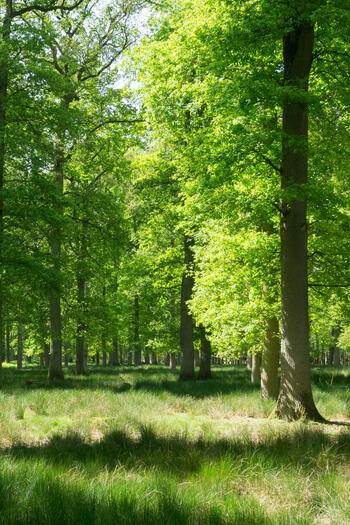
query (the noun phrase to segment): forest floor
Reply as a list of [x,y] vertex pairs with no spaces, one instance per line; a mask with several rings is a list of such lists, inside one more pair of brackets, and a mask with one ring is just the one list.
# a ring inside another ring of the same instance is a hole
[[[10,365],[3,369],[4,385],[0,393],[0,524],[88,525],[93,524],[161,525],[338,524],[350,524],[350,428],[346,424],[350,419],[350,368],[313,368],[313,387],[316,403],[323,416],[344,425],[324,425],[307,422],[287,423],[269,417],[275,403],[260,400],[258,386],[250,384],[248,371],[241,367],[215,367],[213,380],[179,383],[174,373],[161,366],[125,367],[118,369],[91,368],[88,377],[75,377],[72,370],[67,371],[65,381],[48,384],[45,369],[34,367],[18,371]],[[124,393],[119,390],[123,379],[133,387]],[[27,379],[39,381],[26,386]]]

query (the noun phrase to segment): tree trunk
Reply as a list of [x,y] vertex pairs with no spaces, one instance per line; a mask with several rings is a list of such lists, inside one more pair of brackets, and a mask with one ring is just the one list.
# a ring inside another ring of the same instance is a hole
[[251,352],[248,351],[247,354],[247,359],[246,363],[247,365],[247,369],[250,370],[252,369],[252,356]]
[[182,356],[181,355],[180,376],[180,380],[194,380],[194,357],[193,334],[193,319],[187,303],[191,299],[194,283],[193,269],[194,257],[192,248],[194,244],[194,238],[186,235],[184,237],[184,266],[185,266],[182,278],[181,293],[180,322],[180,344]]
[[[58,282],[57,289],[50,292],[49,302],[50,318],[50,359],[48,375],[49,379],[63,379],[62,362],[62,325],[61,316],[60,285]],[[58,143],[55,149],[55,164],[54,169],[55,183],[57,195],[57,199],[55,199],[55,211],[58,215],[62,213],[61,198],[63,194],[63,176],[64,154],[62,145]],[[49,241],[50,249],[50,253],[54,270],[59,279],[61,271],[60,257],[61,253],[61,232],[59,226],[52,229]]]
[[165,366],[169,366],[170,362],[170,357],[169,352],[166,352],[164,358],[164,364]]
[[102,346],[102,366],[105,367],[107,366],[107,361],[106,344],[106,339],[105,334],[102,334],[102,338],[101,342]]
[[119,366],[119,354],[118,339],[116,334],[113,338],[112,343],[113,347],[112,360],[112,365],[115,366]]
[[[2,192],[4,184],[6,144],[6,129],[7,125],[6,118],[7,94],[8,88],[9,60],[8,53],[10,40],[12,16],[12,0],[6,0],[6,6],[3,20],[1,28],[1,33],[2,47],[0,55],[0,254],[3,255],[3,234],[4,230],[3,215],[3,197]],[[4,340],[3,333],[3,278],[0,274],[0,385],[2,381],[2,365]]]
[[[281,237],[281,293],[282,313],[281,386],[276,411],[277,416],[290,420],[295,420],[304,417],[314,420],[322,419],[315,406],[312,394],[311,385],[309,343],[308,296],[307,247],[307,205],[303,187],[307,183],[308,161],[307,143],[308,139],[308,103],[302,100],[308,89],[308,82],[312,59],[314,36],[314,27],[305,20],[285,35],[283,43],[284,71],[284,85],[290,89],[285,95],[283,115],[282,168],[282,192],[280,233]],[[288,198],[288,190],[297,196]],[[295,93],[290,92],[293,88]]]
[[261,357],[261,353],[260,351],[252,354],[252,363],[251,378],[251,382],[255,384],[256,383],[260,383],[261,369],[261,361],[262,361]]
[[70,344],[66,343],[64,345],[64,367],[67,368],[68,368],[69,364],[69,355],[68,351],[69,349],[69,345]]
[[47,367],[49,366],[50,354],[50,346],[48,343],[44,343],[43,353],[44,357],[44,366]]
[[11,359],[10,344],[10,326],[8,322],[6,324],[6,343],[5,360],[8,364],[9,363]]
[[170,365],[170,370],[175,371],[176,371],[177,363],[177,356],[175,352],[171,352],[170,355],[170,362],[169,367]]
[[127,358],[127,362],[128,366],[131,366],[132,364],[133,357],[133,353],[130,351],[129,350]]
[[141,364],[141,350],[139,338],[139,298],[137,294],[134,299],[134,363],[137,367]]
[[144,353],[144,362],[146,365],[150,364],[150,360],[149,353],[150,352],[146,351]]
[[18,321],[18,340],[17,359],[17,369],[22,369],[23,363],[23,326],[22,321]]
[[78,313],[78,317],[76,337],[76,360],[75,375],[85,375],[86,373],[85,365],[84,361],[85,343],[85,331],[84,312],[85,290],[85,281],[82,276],[77,275],[77,293]]
[[280,344],[279,323],[277,318],[273,317],[266,321],[266,331],[262,356],[261,379],[261,399],[277,399],[278,395],[278,370],[280,350]]
[[99,351],[96,351],[96,366],[99,366],[100,364],[100,355]]
[[336,345],[334,348],[333,361],[333,365],[336,366],[340,366],[340,351],[338,347]]
[[194,366],[195,368],[199,366],[200,362],[200,355],[199,350],[195,349],[194,352]]
[[156,365],[158,364],[158,360],[157,355],[153,350],[151,353],[151,365]]
[[198,379],[204,380],[212,378],[211,371],[211,344],[206,335],[205,327],[201,325],[200,327],[201,344],[200,365],[199,363],[200,369],[198,375]]

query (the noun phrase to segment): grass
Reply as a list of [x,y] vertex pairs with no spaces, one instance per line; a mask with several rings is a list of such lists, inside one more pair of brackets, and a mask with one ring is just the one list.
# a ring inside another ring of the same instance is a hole
[[[347,426],[313,424],[301,422],[291,424],[268,418],[275,404],[260,400],[258,388],[250,384],[248,372],[244,368],[216,367],[212,381],[178,383],[175,375],[164,367],[147,367],[91,370],[89,376],[76,378],[70,371],[63,382],[47,383],[45,370],[32,368],[18,371],[10,367],[4,369],[4,385],[0,393],[0,524],[75,524],[150,524],[246,525],[253,524],[350,524],[350,432]],[[314,368],[313,372],[314,394],[321,413],[329,419],[350,420],[349,369]],[[121,377],[133,385],[129,391],[120,392]],[[29,377],[40,382],[26,386]]]

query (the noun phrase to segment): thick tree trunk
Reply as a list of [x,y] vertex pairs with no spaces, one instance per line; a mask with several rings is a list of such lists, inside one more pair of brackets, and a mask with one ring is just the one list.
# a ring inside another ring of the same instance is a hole
[[144,362],[146,365],[150,364],[150,360],[149,353],[150,352],[146,351],[144,353]]
[[85,375],[86,373],[85,365],[84,361],[85,343],[85,331],[84,312],[85,290],[85,281],[81,276],[77,275],[77,293],[78,313],[78,317],[76,337],[76,360],[75,375]]
[[141,365],[141,350],[139,338],[139,298],[137,294],[134,299],[134,364],[137,366]]
[[169,367],[170,365],[170,370],[175,371],[176,371],[177,363],[177,356],[175,352],[171,352],[170,355],[170,362]]
[[157,355],[153,350],[151,353],[151,363],[152,365],[156,365],[158,364],[158,360]]
[[192,248],[194,244],[194,239],[186,235],[184,237],[184,270],[182,278],[181,293],[180,327],[180,344],[182,356],[181,355],[180,376],[180,380],[190,380],[194,379],[194,357],[193,334],[193,319],[187,303],[191,299],[194,283],[193,269],[194,257]]
[[252,363],[251,378],[251,382],[255,384],[256,383],[260,383],[261,371],[261,363],[262,359],[261,357],[261,353],[260,351],[252,354]]
[[261,379],[261,397],[264,399],[277,399],[278,395],[278,370],[280,350],[280,342],[279,323],[277,318],[273,317],[266,321],[266,332],[265,336],[262,356]]
[[22,369],[23,363],[23,325],[22,321],[18,321],[18,339],[17,358],[17,369]]
[[[0,57],[0,256],[2,256],[3,250],[3,234],[4,230],[3,217],[3,197],[2,192],[4,184],[6,144],[6,120],[7,98],[8,85],[9,63],[9,59],[8,54],[11,30],[12,14],[12,0],[6,0],[5,12],[1,28],[1,33],[2,47]],[[3,278],[0,274],[0,385],[2,380],[2,365],[4,341],[3,332]]]
[[[63,379],[62,362],[62,331],[60,289],[60,285],[58,282],[57,289],[51,291],[49,299],[50,323],[50,359],[48,375],[49,379]],[[63,176],[64,154],[62,144],[57,144],[55,151],[55,161],[54,172],[57,197],[55,201],[56,213],[60,214],[62,212],[60,199],[63,193]],[[53,267],[58,278],[59,278],[61,270],[60,258],[61,252],[61,229],[56,227],[52,229],[49,241],[50,247],[50,251]]]
[[131,366],[132,364],[133,357],[133,353],[130,351],[129,350],[127,358],[127,362],[128,366]]
[[198,375],[198,379],[204,380],[212,378],[211,371],[211,344],[206,335],[205,328],[201,324],[200,328],[201,344],[200,365],[199,363],[200,369]]
[[166,352],[164,358],[164,364],[165,366],[169,366],[170,362],[170,357],[169,352]]
[[[282,190],[284,194],[281,205],[281,291],[282,313],[281,386],[276,411],[279,417],[294,420],[304,417],[314,420],[322,419],[314,403],[311,387],[309,344],[308,297],[307,246],[307,205],[303,185],[307,184],[308,160],[307,144],[308,140],[308,105],[303,100],[308,89],[308,82],[312,59],[314,39],[314,27],[306,20],[285,35],[283,43],[284,71],[284,82],[289,91],[285,96],[283,112],[282,172]],[[288,196],[288,191],[294,193],[295,197]],[[293,88],[295,93],[290,92]]]
[[341,365],[340,358],[340,351],[338,347],[336,345],[334,348],[333,361],[333,365],[335,366],[339,366]]

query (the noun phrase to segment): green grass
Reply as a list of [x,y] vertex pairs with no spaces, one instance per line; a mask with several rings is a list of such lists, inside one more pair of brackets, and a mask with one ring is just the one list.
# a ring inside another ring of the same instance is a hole
[[[218,367],[214,369],[214,380],[179,383],[176,376],[164,367],[149,367],[91,370],[89,376],[76,378],[70,371],[63,382],[47,383],[45,370],[31,367],[19,372],[10,366],[4,369],[4,385],[0,393],[0,524],[87,524],[175,524],[228,524],[350,524],[350,431],[347,426],[313,424],[304,422],[290,424],[269,418],[275,403],[260,401],[258,388],[250,384],[248,372],[242,368]],[[350,420],[350,369],[314,368],[313,373],[315,399],[322,414],[329,419]],[[129,391],[120,392],[121,379],[119,374],[133,386]],[[24,383],[30,378],[40,382],[29,386]]]

